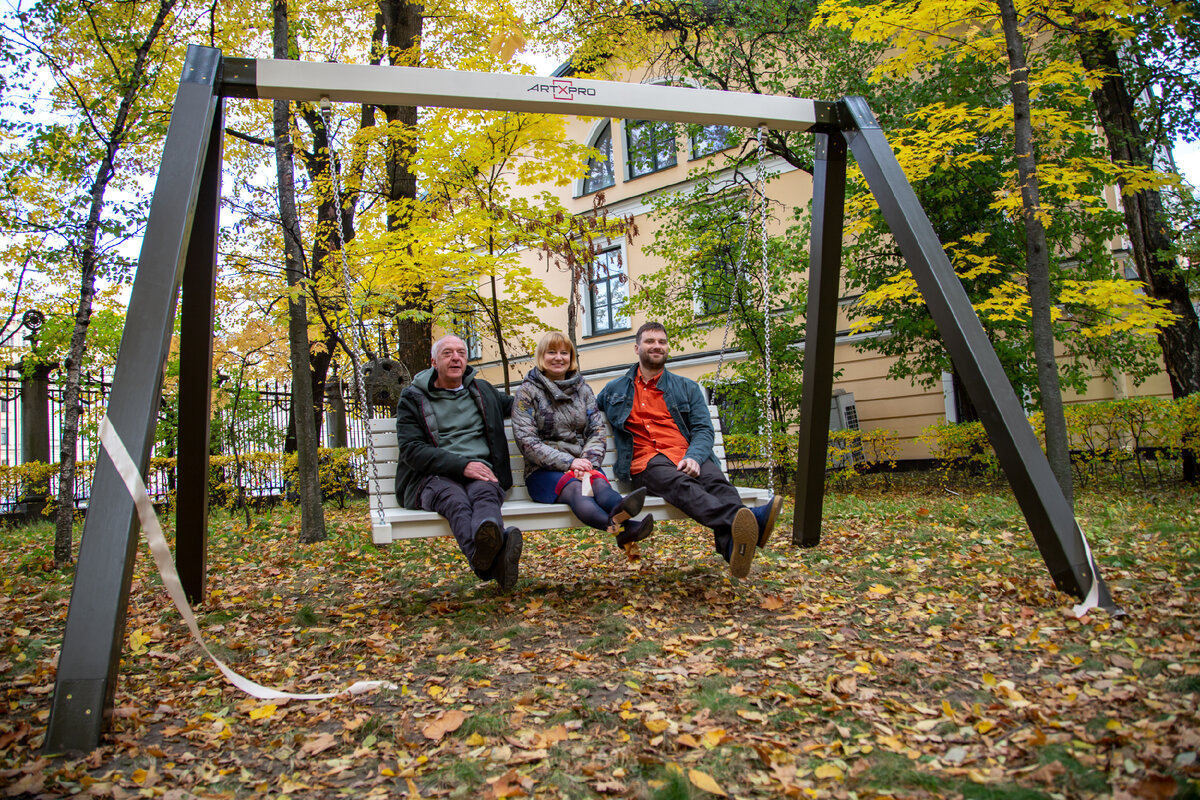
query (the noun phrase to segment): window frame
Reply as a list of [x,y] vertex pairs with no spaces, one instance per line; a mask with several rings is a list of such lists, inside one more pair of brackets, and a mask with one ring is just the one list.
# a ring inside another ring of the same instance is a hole
[[[584,307],[582,316],[585,337],[600,336],[631,329],[631,316],[621,308],[628,299],[628,270],[624,247],[619,243],[614,243],[599,250],[592,277],[585,275],[580,279],[580,289]],[[595,287],[600,284],[604,284],[606,289],[608,318],[609,324],[602,328],[597,325],[597,308]],[[619,297],[614,298],[613,281],[624,287]],[[605,275],[600,274],[602,257],[606,263]]]
[[452,313],[450,332],[462,339],[467,349],[467,361],[474,361],[482,359],[482,341],[476,328],[475,315],[468,311],[461,311]]
[[[729,137],[734,128],[726,125],[706,125],[689,134],[689,144],[690,160],[697,160],[715,155],[735,146],[729,142]],[[709,150],[702,150],[697,147],[697,139],[706,132],[715,129],[720,129],[725,138],[725,145]]]
[[[715,250],[704,261],[706,271],[711,271],[714,277],[718,276],[717,270],[720,270],[720,275],[729,285],[730,290],[736,290],[737,274],[737,255],[730,244],[723,244]],[[697,316],[706,317],[727,313],[730,301],[730,292],[725,292],[721,297],[715,297],[704,283],[694,288],[694,309]]]
[[[625,167],[626,179],[630,180],[670,169],[678,164],[678,144],[675,128],[671,123],[645,120],[625,120],[623,124],[623,137],[625,145]],[[650,138],[650,153],[652,157],[652,165],[647,169],[639,171],[639,156],[634,154],[640,144],[635,146],[633,139],[636,133],[642,130],[648,131]],[[660,161],[660,156],[669,141],[670,153],[669,161]],[[663,140],[659,141],[660,135]]]
[[[596,157],[589,158],[586,167],[586,174],[579,180],[577,196],[581,197],[598,192],[616,185],[616,175],[612,137],[613,120],[609,119],[599,124],[593,131],[588,140],[588,146],[598,150],[607,158],[602,162]],[[596,177],[595,173],[598,167],[608,183],[591,183]],[[607,133],[607,148],[598,145],[605,137]]]

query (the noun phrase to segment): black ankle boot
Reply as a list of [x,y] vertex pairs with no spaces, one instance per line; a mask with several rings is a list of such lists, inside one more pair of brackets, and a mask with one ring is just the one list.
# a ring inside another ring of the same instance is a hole
[[621,532],[617,535],[616,542],[617,546],[622,548],[628,544],[643,541],[653,533],[654,518],[652,514],[648,514],[645,518],[638,520],[630,520],[624,523]]
[[640,513],[644,505],[647,492],[646,487],[641,487],[626,495],[610,514],[608,532],[616,534],[620,525]]

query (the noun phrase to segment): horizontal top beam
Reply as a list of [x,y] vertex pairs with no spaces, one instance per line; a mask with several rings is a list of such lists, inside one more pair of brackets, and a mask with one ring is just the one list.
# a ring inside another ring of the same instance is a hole
[[327,97],[331,101],[407,106],[422,106],[607,117],[754,128],[763,125],[775,130],[806,131],[836,127],[835,103],[806,99],[681,87],[557,77],[544,77],[420,68],[309,62],[286,60],[225,58],[221,92],[226,96],[315,102]]

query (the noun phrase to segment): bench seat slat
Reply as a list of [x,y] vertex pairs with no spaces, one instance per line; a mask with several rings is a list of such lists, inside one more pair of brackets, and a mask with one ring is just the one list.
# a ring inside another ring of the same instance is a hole
[[[379,545],[402,539],[450,536],[449,525],[437,513],[402,508],[394,492],[397,454],[395,418],[367,420],[376,462],[367,468],[373,542]],[[512,439],[510,422],[505,424],[514,483],[502,507],[503,522],[527,531],[585,527],[574,515],[566,504],[545,504],[532,501],[524,485],[524,462]],[[686,515],[660,497],[647,497],[641,516],[653,513],[657,519],[686,519]],[[724,440],[715,406],[709,406],[716,435],[714,451],[722,470],[726,471]],[[743,502],[749,506],[762,505],[770,499],[769,490],[737,487]],[[610,429],[603,464],[611,475],[615,459],[615,449]]]

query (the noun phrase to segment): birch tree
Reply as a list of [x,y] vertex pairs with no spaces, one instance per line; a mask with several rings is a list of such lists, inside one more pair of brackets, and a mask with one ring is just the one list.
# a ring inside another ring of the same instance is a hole
[[[45,250],[36,257],[52,273],[72,276],[76,289],[73,330],[64,361],[64,408],[54,549],[56,565],[71,562],[76,455],[80,416],[80,384],[98,279],[128,281],[133,262],[117,250],[120,243],[136,233],[146,213],[146,198],[136,184],[136,177],[152,169],[169,114],[170,101],[163,85],[173,86],[181,62],[177,28],[180,0],[132,0],[120,3],[80,3],[54,0],[26,7],[18,6],[5,22],[5,40],[14,53],[33,67],[6,84],[5,115],[12,132],[15,115],[22,115],[16,147],[5,153],[7,196],[19,198],[16,224],[22,233],[34,233]],[[33,92],[44,89],[48,103],[43,108],[11,103],[16,85]],[[114,187],[122,193],[117,201],[110,196]]]

